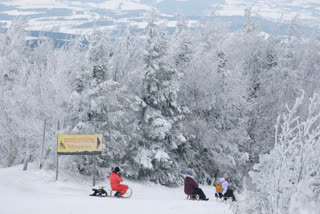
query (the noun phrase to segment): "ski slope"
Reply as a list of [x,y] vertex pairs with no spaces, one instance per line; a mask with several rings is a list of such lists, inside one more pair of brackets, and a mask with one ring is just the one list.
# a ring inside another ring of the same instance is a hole
[[[141,183],[125,181],[124,183],[129,185],[134,191],[133,196],[129,199],[125,199],[94,197],[90,197],[92,185],[89,177],[71,175],[61,172],[58,183],[55,180],[55,172],[51,170],[38,170],[35,164],[30,164],[28,171],[22,171],[22,165],[9,168],[0,168],[0,188],[1,192],[0,197],[1,204],[0,209],[0,214],[69,214],[106,213],[149,214],[192,214],[196,213],[207,214],[232,214],[231,210],[232,202],[225,203],[214,200],[214,187],[201,187],[210,199],[209,201],[191,201],[187,200],[182,187],[176,188],[169,188],[150,183],[145,184]],[[96,185],[103,185],[109,187],[108,182],[99,181]]]

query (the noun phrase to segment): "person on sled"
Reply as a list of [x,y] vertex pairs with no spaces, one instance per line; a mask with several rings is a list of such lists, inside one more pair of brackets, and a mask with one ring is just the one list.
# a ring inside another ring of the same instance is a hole
[[218,183],[216,185],[216,190],[215,197],[218,198],[218,197],[221,198],[223,197],[222,193],[223,189],[222,188],[222,183],[226,180],[223,178],[219,178]]
[[111,189],[116,192],[114,196],[117,197],[122,197],[127,191],[129,186],[120,184],[124,180],[119,176],[120,172],[120,168],[119,167],[115,167],[110,176],[110,181]]
[[209,199],[208,197],[207,199],[204,193],[201,188],[200,189],[198,184],[197,184],[192,176],[193,176],[193,173],[191,169],[187,170],[187,174],[184,180],[184,190],[185,194],[189,195],[192,194],[198,195],[200,200],[203,200],[208,201]]
[[219,181],[217,185],[216,186],[216,192],[215,196],[220,198],[224,197],[225,200],[230,197],[232,198],[232,201],[236,201],[236,199],[234,195],[233,190],[229,189],[228,186],[229,188],[230,179],[228,179],[228,174],[226,173],[224,173],[224,177],[219,178]]
[[217,197],[222,198],[223,195],[222,194],[223,191],[222,184],[224,181],[227,181],[229,185],[230,182],[230,178],[229,180],[228,175],[227,173],[224,173],[224,176],[218,179],[218,182],[216,184],[216,190],[215,197],[217,198],[219,198]]

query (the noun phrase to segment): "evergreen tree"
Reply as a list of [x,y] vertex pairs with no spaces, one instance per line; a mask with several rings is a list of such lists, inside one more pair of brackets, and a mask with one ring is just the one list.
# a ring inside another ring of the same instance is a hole
[[147,38],[146,39],[146,53],[144,57],[145,63],[145,76],[143,80],[143,95],[142,119],[141,126],[144,138],[142,153],[140,157],[140,161],[142,165],[141,174],[145,176],[145,174],[151,179],[165,185],[170,185],[175,184],[179,173],[178,163],[177,159],[179,158],[177,152],[178,146],[182,143],[178,124],[183,119],[186,112],[177,102],[179,89],[178,74],[177,70],[170,66],[168,62],[168,39],[166,34],[156,22],[156,16],[154,8],[150,15],[146,29]]
[[[119,45],[128,46],[124,43],[113,44],[110,37],[106,34],[94,33],[90,38],[92,42],[89,47],[89,50],[83,60],[90,65],[82,68],[88,68],[77,75],[75,79],[70,80],[74,88],[68,104],[68,109],[69,115],[67,121],[67,125],[64,131],[80,134],[98,133],[103,135],[103,150],[102,154],[98,159],[98,173],[102,175],[109,173],[109,169],[115,165],[121,166],[126,169],[126,175],[130,177],[137,178],[134,170],[127,166],[127,162],[133,162],[132,158],[133,144],[136,144],[139,133],[136,119],[141,101],[137,96],[132,93],[128,87],[119,82],[125,75],[129,75],[130,70],[125,74],[112,65],[117,65],[116,59],[122,57],[116,55],[114,50],[121,50],[125,47],[116,46]],[[91,174],[90,166],[94,163],[92,157],[82,156],[80,157],[71,157],[69,158],[74,164],[66,166],[85,174]],[[123,58],[123,64],[128,64],[131,58]],[[116,52],[119,54],[127,54],[127,52]]]

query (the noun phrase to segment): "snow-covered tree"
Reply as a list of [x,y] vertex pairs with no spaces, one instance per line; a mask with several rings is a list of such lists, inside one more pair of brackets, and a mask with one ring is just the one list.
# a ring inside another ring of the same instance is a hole
[[177,21],[176,30],[173,36],[171,48],[171,54],[173,55],[174,65],[179,73],[182,73],[179,75],[185,74],[187,69],[190,65],[194,53],[193,50],[193,46],[192,39],[190,35],[190,32],[188,32],[187,24],[183,15],[179,13],[177,17]]
[[[0,132],[0,150],[2,155],[8,155],[9,141],[11,137],[14,142],[21,140],[19,138],[20,132],[15,128],[19,127],[19,121],[15,110],[19,109],[16,103],[18,102],[17,95],[21,96],[21,91],[16,91],[21,82],[21,77],[26,71],[28,67],[27,64],[27,58],[28,54],[25,46],[24,39],[26,34],[24,28],[27,23],[25,19],[18,18],[12,22],[12,23],[5,34],[0,34],[0,84],[0,103],[1,111],[0,116],[1,120],[0,124],[2,128]],[[22,161],[20,156],[14,155],[14,163]],[[2,161],[6,160],[5,158],[1,158]],[[1,165],[6,165],[6,163],[1,163]]]
[[38,161],[40,154],[39,150],[42,136],[44,120],[47,119],[47,137],[51,140],[46,144],[45,153],[48,148],[53,149],[55,133],[50,130],[57,121],[59,117],[64,118],[62,108],[66,97],[65,95],[69,93],[66,73],[64,69],[65,65],[59,65],[64,61],[58,56],[65,50],[55,49],[52,42],[41,38],[37,41],[37,45],[32,48],[26,45],[26,33],[23,29],[28,26],[24,19],[17,18],[12,24],[3,38],[5,42],[1,44],[2,56],[0,62],[2,69],[1,81],[3,81],[1,87],[1,105],[4,107],[1,115],[1,125],[4,127],[0,133],[1,145],[6,148],[10,139],[14,142],[14,164],[20,164],[30,154],[32,161]]
[[[128,34],[120,39],[119,43],[113,42],[109,34],[96,32],[92,35],[89,35],[88,40],[90,41],[88,50],[82,57],[82,62],[77,62],[81,65],[79,70],[69,70],[73,76],[68,84],[73,86],[73,90],[67,103],[67,107],[68,115],[65,120],[65,127],[63,131],[80,134],[98,133],[103,135],[103,153],[98,159],[98,170],[99,174],[105,176],[105,172],[109,173],[111,167],[118,165],[126,169],[126,175],[135,178],[137,177],[134,170],[129,167],[133,157],[132,153],[135,151],[132,147],[138,143],[138,139],[140,135],[136,119],[140,109],[141,99],[124,83],[135,85],[128,80],[138,72],[134,68],[138,68],[139,64],[135,66],[132,60],[136,59],[137,55],[134,48],[136,44],[132,37]],[[72,164],[64,167],[86,174],[92,174],[91,167],[93,161],[92,157],[82,156],[80,157],[70,157]]]
[[[278,118],[275,137],[275,145],[269,154],[260,155],[260,160],[258,164],[254,165],[253,170],[249,174],[255,187],[254,191],[248,198],[248,209],[245,213],[288,213],[291,199],[293,195],[297,192],[299,185],[306,185],[305,181],[319,179],[319,152],[320,140],[319,142],[320,128],[319,124],[320,114],[319,110],[320,104],[320,98],[317,93],[310,99],[307,107],[302,104],[305,102],[304,95],[297,99],[295,105],[291,108],[287,108],[287,112]],[[303,188],[313,188],[313,191],[317,190],[317,185],[308,185]],[[318,195],[317,194],[310,202],[319,200]]]
[[156,17],[154,8],[150,15],[146,29],[147,34],[144,59],[145,63],[145,75],[143,81],[143,90],[142,95],[143,99],[141,127],[144,135],[143,145],[140,156],[141,170],[142,175],[146,174],[150,179],[161,183],[165,185],[170,185],[175,184],[181,169],[178,168],[178,147],[185,141],[184,137],[180,133],[178,124],[184,117],[188,110],[181,107],[177,101],[179,89],[179,74],[177,70],[170,65],[169,61],[168,46],[168,36],[156,22]]
[[[247,143],[248,139],[248,135],[246,129],[246,92],[245,88],[246,82],[239,68],[235,67],[229,56],[234,50],[223,50],[226,47],[225,42],[229,40],[224,33],[227,27],[222,23],[216,22],[212,17],[201,29],[195,40],[194,50],[194,55],[185,72],[185,76],[182,81],[183,87],[183,100],[192,112],[188,117],[184,126],[188,133],[193,135],[196,142],[211,153],[210,161],[202,162],[202,168],[206,169],[201,171],[206,173],[201,175],[203,181],[212,182],[213,177],[221,176],[226,171],[233,175],[233,180],[237,185],[241,186],[242,178],[246,170],[244,166],[247,158],[246,151],[241,151],[241,146]],[[199,147],[189,148],[192,150],[199,150]],[[237,167],[237,171],[233,170]]]

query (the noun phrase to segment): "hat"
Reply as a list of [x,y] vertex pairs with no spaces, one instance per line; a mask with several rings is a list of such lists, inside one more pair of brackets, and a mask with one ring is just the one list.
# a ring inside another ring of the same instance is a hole
[[116,173],[120,172],[120,168],[119,167],[115,167],[113,172]]
[[187,175],[189,176],[193,176],[193,170],[192,169],[188,169],[186,172]]

